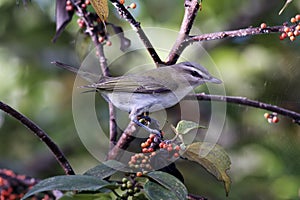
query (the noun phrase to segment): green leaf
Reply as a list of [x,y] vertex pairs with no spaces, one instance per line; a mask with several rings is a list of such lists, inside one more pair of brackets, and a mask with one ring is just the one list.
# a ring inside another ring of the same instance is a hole
[[186,199],[186,197],[182,199],[178,198],[175,193],[171,190],[169,190],[157,183],[150,181],[149,181],[144,185],[144,189],[146,194],[150,200],[181,200]]
[[100,179],[92,176],[80,175],[64,175],[62,176],[57,176],[46,179],[41,181],[37,184],[29,191],[28,191],[22,199],[25,199],[32,195],[36,194],[41,192],[54,190],[69,191],[73,190],[80,191],[96,191],[101,189],[102,188],[107,187],[113,185],[105,181]]
[[70,194],[65,195],[58,200],[110,200],[114,199],[109,195],[111,194],[98,193],[96,194],[74,194],[70,195]]
[[87,175],[97,177],[103,179],[110,176],[120,170],[124,168],[125,166],[125,165],[117,161],[113,160],[108,160],[97,166],[85,172],[84,175]]
[[226,171],[230,169],[231,162],[229,157],[228,155],[222,147],[216,144],[213,144],[205,142],[198,142],[187,146],[187,148],[184,154],[182,155],[185,157],[189,160],[194,161],[198,163],[202,166],[219,180],[224,182],[225,189],[226,193],[226,195],[228,195],[230,188],[231,180]]
[[191,121],[182,120],[180,121],[179,121],[176,127],[176,130],[178,134],[182,134],[182,135],[186,134],[190,131],[194,129],[203,128],[207,128],[196,123]]
[[[146,175],[157,182],[166,189],[172,191],[177,198],[175,199],[186,199],[186,198],[188,194],[187,190],[185,186],[180,180],[173,176],[167,173],[159,171],[154,171],[147,174]],[[163,199],[165,199],[164,197]]]
[[149,200],[145,195],[144,193],[139,193],[138,195],[134,195],[132,198],[132,200]]

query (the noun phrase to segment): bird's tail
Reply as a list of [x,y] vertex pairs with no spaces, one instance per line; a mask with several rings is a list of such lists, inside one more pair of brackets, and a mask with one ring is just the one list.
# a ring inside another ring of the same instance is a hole
[[77,68],[68,64],[62,63],[58,61],[54,61],[50,63],[53,64],[54,64],[59,67],[67,70],[79,75],[81,77],[88,81],[93,83],[94,82],[95,82],[99,80],[101,76],[98,75],[81,69]]

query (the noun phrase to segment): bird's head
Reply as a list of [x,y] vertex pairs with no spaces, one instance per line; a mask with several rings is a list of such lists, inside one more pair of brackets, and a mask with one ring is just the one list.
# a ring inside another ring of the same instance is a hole
[[202,84],[206,82],[214,83],[218,84],[222,83],[222,81],[212,76],[208,71],[208,70],[199,64],[194,62],[182,62],[173,66],[174,69],[185,78],[185,80],[189,82],[192,85],[198,85]]

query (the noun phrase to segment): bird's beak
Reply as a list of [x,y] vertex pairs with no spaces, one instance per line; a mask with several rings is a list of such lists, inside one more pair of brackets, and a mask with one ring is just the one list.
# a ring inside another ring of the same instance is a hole
[[221,80],[214,77],[213,76],[210,80],[209,78],[209,82],[219,84],[223,83],[222,82]]

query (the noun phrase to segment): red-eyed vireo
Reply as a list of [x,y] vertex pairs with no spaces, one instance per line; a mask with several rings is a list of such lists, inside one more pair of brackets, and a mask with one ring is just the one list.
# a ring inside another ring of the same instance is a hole
[[202,66],[193,62],[184,62],[173,65],[161,67],[154,69],[139,72],[134,74],[130,74],[117,77],[102,77],[99,82],[84,87],[93,88],[100,92],[105,99],[119,109],[130,112],[129,116],[131,120],[136,120],[137,116],[145,112],[153,112],[174,106],[196,87],[206,82],[216,83],[218,84],[222,82],[208,73],[210,72]]
[[[159,135],[159,132],[152,130],[140,123],[137,119],[138,116],[145,112],[153,112],[174,106],[176,104],[180,101],[196,87],[207,82],[219,84],[223,82],[211,75],[210,75],[207,69],[197,63],[191,62],[183,62],[174,65],[164,66],[158,68],[140,72],[133,74],[129,74],[117,77],[110,77],[104,76],[96,83],[85,86],[82,87],[87,88],[92,88],[101,93],[105,100],[112,103],[113,105],[121,110],[128,111],[130,119],[150,132],[153,132]],[[79,71],[75,68],[65,64],[57,62],[54,62],[54,64],[74,72],[79,73],[83,76],[93,77],[94,75],[88,72],[83,71]]]

